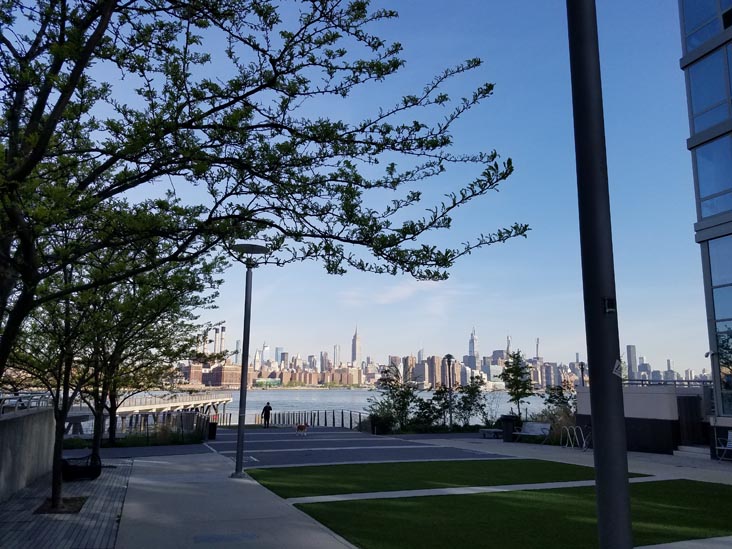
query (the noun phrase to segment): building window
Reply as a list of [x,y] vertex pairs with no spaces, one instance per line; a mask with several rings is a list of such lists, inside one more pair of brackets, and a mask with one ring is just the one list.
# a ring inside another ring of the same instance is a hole
[[[687,51],[691,51],[722,31],[722,25],[719,0],[683,0],[683,9],[684,27]],[[730,3],[725,0],[722,1],[726,4]]]
[[729,118],[729,91],[728,87],[729,73],[727,66],[727,57],[723,49],[719,49],[695,62],[688,68],[693,122],[693,131],[697,133]]
[[695,160],[699,197],[701,208],[701,218],[732,210],[732,135],[726,135],[704,144],[694,149],[693,153]]
[[708,241],[709,256],[711,271],[711,281],[713,290],[714,312],[716,323],[716,340],[717,346],[716,365],[718,369],[715,374],[720,381],[721,411],[722,415],[732,415],[732,235]]

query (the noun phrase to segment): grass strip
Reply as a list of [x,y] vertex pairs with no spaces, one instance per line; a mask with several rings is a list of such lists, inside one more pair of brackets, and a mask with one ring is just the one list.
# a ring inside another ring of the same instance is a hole
[[[406,547],[418,547],[422,549],[453,547],[491,547],[531,549],[585,549],[597,547],[595,492],[593,487],[572,488],[458,496],[421,497],[383,500],[369,500],[297,505],[305,512],[362,549],[402,549]],[[732,486],[684,480],[675,480],[634,484],[630,486],[634,542],[636,546],[732,535],[732,523],[724,511],[732,500]]]
[[539,460],[470,460],[463,461],[406,462],[394,463],[355,464],[263,469],[255,469],[246,471],[256,480],[283,498],[388,491],[445,488],[468,486],[493,486],[517,484],[586,480],[594,480],[594,468]]

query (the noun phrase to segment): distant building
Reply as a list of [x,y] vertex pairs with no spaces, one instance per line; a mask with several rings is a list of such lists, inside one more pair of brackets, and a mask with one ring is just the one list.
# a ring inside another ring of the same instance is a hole
[[638,371],[638,364],[635,345],[626,345],[626,356],[628,371],[628,379],[633,380],[637,379]]
[[356,325],[356,329],[352,339],[351,362],[354,367],[361,367],[361,342],[360,338],[358,334],[358,328]]

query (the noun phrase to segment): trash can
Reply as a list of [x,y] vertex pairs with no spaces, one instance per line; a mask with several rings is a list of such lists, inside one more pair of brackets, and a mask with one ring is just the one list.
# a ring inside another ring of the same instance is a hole
[[217,422],[210,421],[209,423],[208,436],[208,440],[214,440],[216,439],[217,427]]
[[513,442],[513,434],[516,429],[519,420],[518,416],[512,415],[502,415],[500,418],[503,430],[503,442]]

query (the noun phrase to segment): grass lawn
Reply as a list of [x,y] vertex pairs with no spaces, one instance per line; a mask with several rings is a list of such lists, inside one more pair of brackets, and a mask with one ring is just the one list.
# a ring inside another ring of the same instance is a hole
[[[490,547],[530,549],[575,548],[587,549],[597,547],[594,487],[573,488],[454,496],[445,496],[307,504],[297,506],[352,543],[364,549],[417,548],[423,549],[453,547]],[[691,539],[732,535],[732,525],[726,512],[732,497],[732,486],[683,480],[673,480],[630,485],[634,542],[636,546],[664,543]]]
[[537,460],[472,460],[465,461],[412,462],[338,465],[247,470],[249,474],[259,482],[283,498],[369,492],[441,488],[467,486],[492,486],[562,481],[594,480],[594,468]]

